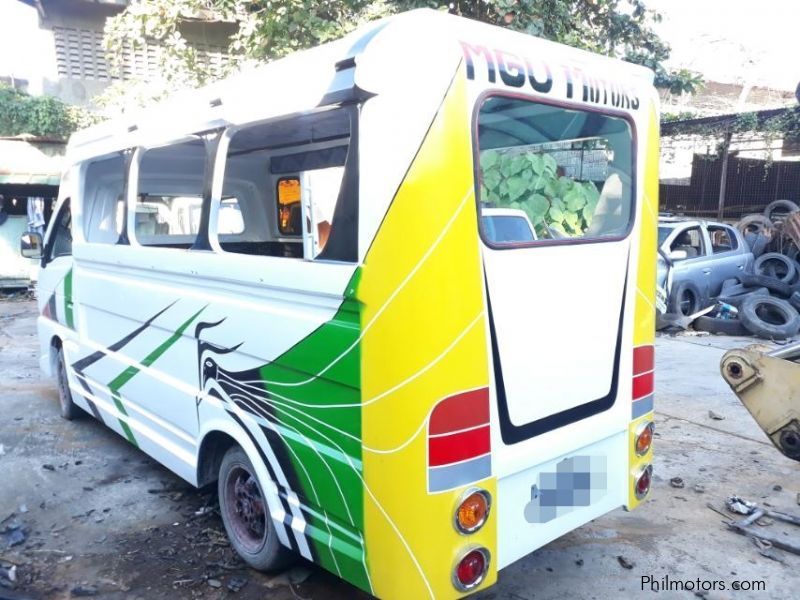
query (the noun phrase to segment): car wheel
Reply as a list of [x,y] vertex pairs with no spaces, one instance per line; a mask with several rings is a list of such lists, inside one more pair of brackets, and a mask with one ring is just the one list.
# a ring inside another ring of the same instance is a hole
[[688,316],[702,309],[703,297],[698,287],[694,284],[687,281],[679,284],[674,288],[670,297],[669,308],[668,312],[678,314],[684,316]]
[[291,551],[282,545],[277,535],[262,488],[251,462],[242,448],[234,445],[226,452],[220,467],[218,483],[219,504],[223,523],[232,546],[239,556],[249,565],[255,569],[263,571],[275,570],[287,565],[292,557]]
[[787,301],[772,297],[766,297],[752,296],[742,303],[739,314],[741,322],[752,334],[765,339],[787,339],[797,334],[800,329],[800,313]]
[[67,371],[63,350],[62,348],[58,348],[56,358],[56,372],[60,411],[61,417],[67,420],[72,420],[80,415],[80,409],[74,402],[68,380]]

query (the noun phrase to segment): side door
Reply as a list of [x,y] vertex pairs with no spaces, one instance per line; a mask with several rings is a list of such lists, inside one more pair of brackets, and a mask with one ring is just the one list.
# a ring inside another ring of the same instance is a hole
[[707,227],[712,259],[710,279],[710,292],[712,296],[718,295],[725,280],[740,277],[745,271],[747,265],[748,253],[743,251],[735,231],[730,227],[719,224],[714,224]]
[[[689,281],[696,285],[701,294],[707,298],[710,293],[712,268],[709,251],[709,244],[706,233],[699,224],[687,224],[685,227],[678,229],[669,242],[669,254],[673,262],[673,290],[682,282]],[[685,257],[678,257],[685,254]]]
[[38,293],[44,302],[42,312],[44,316],[71,329],[75,330],[72,277],[73,262],[72,255],[72,218],[70,198],[65,198],[56,211],[56,215],[46,237],[39,276]]

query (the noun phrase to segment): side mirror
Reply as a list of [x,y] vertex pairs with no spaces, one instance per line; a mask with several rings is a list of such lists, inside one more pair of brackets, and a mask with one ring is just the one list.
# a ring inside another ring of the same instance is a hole
[[668,257],[672,261],[679,261],[687,259],[688,255],[687,251],[683,250],[674,250],[669,253]]
[[33,232],[27,232],[22,235],[20,241],[20,252],[23,257],[34,259],[41,259],[43,252],[43,244],[42,237],[39,233]]

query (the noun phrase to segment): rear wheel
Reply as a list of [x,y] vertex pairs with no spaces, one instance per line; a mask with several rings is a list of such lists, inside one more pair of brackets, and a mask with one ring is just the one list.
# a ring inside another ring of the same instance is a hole
[[224,525],[229,539],[234,549],[246,563],[255,569],[265,571],[278,569],[288,564],[292,557],[291,551],[280,543],[261,487],[251,462],[240,446],[232,446],[225,455],[220,466],[218,485],[220,509]]
[[62,417],[67,420],[72,420],[79,416],[80,410],[78,406],[74,403],[68,381],[66,365],[62,348],[58,348],[56,359],[56,372],[59,397],[60,413]]

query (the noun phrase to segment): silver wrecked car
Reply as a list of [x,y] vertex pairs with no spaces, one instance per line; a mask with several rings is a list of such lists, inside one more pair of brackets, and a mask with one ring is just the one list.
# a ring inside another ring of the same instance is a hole
[[705,307],[710,299],[718,295],[725,280],[739,277],[743,274],[751,271],[754,258],[744,238],[735,228],[723,223],[701,220],[693,220],[671,217],[660,217],[658,228],[658,264],[657,268],[658,302],[657,311],[689,315]]

